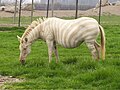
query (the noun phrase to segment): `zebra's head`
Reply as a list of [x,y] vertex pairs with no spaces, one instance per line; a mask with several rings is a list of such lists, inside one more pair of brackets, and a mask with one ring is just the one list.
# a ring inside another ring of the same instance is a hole
[[17,35],[18,40],[20,43],[19,47],[20,51],[20,58],[19,58],[21,63],[24,64],[25,62],[25,60],[27,56],[30,52],[31,50],[31,43],[29,43],[28,38],[24,38],[22,39],[18,36]]

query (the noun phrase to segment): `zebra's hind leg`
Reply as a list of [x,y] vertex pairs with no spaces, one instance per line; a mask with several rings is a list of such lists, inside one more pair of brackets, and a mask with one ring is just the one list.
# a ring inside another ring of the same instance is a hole
[[94,59],[99,59],[99,58],[96,47],[95,46],[95,41],[90,41],[92,42],[88,41],[90,42],[86,42],[86,44],[90,51]]
[[53,45],[54,43],[54,51],[56,59],[56,62],[57,64],[59,59],[58,52],[56,45],[56,42],[54,41]]
[[99,60],[100,58],[100,48],[101,48],[100,44],[97,43],[97,41],[95,41],[95,44],[94,44],[97,51],[98,57]]

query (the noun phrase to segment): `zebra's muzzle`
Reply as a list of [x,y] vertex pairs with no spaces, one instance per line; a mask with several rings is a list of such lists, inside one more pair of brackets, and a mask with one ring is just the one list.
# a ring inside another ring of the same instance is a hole
[[21,64],[24,65],[25,64],[25,60],[20,60]]

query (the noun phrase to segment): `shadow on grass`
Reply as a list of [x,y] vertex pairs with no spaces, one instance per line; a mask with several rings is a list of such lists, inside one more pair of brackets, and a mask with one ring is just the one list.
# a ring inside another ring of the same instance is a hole
[[64,65],[65,64],[76,64],[77,62],[77,58],[68,58],[62,61]]

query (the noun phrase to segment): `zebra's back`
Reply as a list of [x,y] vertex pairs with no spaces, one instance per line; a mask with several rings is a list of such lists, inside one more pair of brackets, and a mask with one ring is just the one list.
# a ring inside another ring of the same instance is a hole
[[55,41],[59,44],[67,48],[74,48],[78,46],[84,41],[87,40],[85,41],[89,40],[87,41],[91,40],[95,40],[99,32],[99,28],[98,23],[95,19],[86,17],[81,18],[72,20],[65,20],[57,18],[51,18],[50,24],[51,26],[49,27],[53,30],[54,34]]

